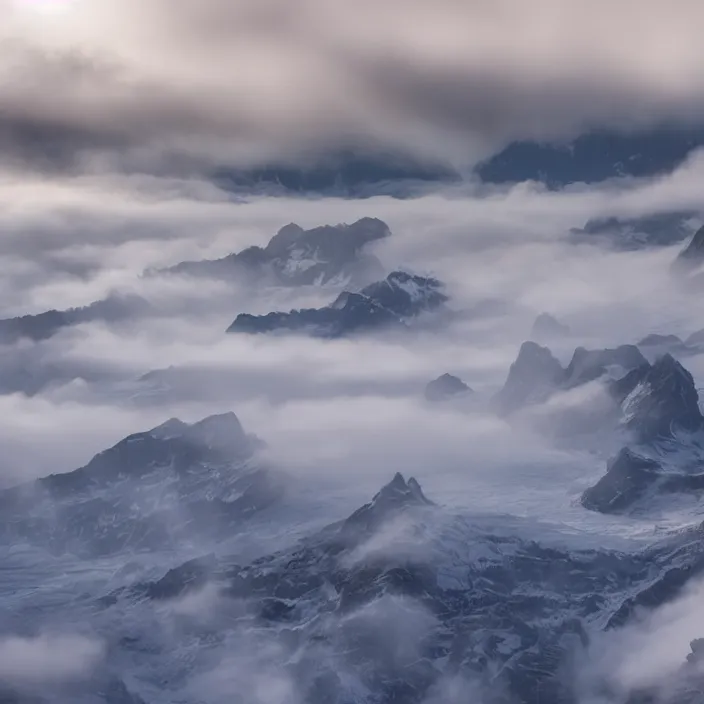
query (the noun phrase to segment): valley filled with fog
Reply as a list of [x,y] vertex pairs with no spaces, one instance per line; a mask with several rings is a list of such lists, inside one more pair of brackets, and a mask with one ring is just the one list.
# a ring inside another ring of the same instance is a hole
[[[704,380],[704,345],[700,346],[704,304],[696,274],[675,263],[701,224],[696,189],[704,165],[697,155],[672,175],[550,191],[536,184],[433,188],[411,200],[374,196],[363,200],[293,196],[235,198],[203,181],[39,180],[42,208],[34,207],[37,193],[3,182],[2,406],[3,628],[8,695],[41,699],[52,688],[71,701],[233,701],[233,687],[249,691],[238,702],[370,701],[372,691],[396,691],[402,701],[466,702],[467,691],[487,700],[540,701],[526,656],[562,661],[545,686],[584,700],[668,685],[686,663],[691,641],[703,634],[694,578],[652,603],[652,614],[627,620],[622,614],[670,570],[696,570],[702,513],[698,488],[604,487],[591,503],[583,498],[607,474],[607,466],[624,446],[660,460],[663,473],[701,472],[704,450],[693,426],[644,443],[613,407],[611,384],[648,360],[655,375],[662,353],[693,375],[693,390]],[[396,324],[367,326],[366,309],[329,327],[238,331],[239,316],[324,308],[337,316],[356,291],[396,270],[411,278],[388,279],[413,299],[427,290],[443,292],[430,308]],[[483,608],[438,612],[419,575],[383,588],[385,562],[436,571],[432,584],[444,594],[494,594]],[[262,270],[243,260],[191,271],[180,262],[213,261],[267,242],[288,223],[292,238]],[[648,214],[687,211],[666,242],[627,238]],[[347,230],[355,244],[340,262],[319,252],[310,261],[305,231],[321,227],[323,239]],[[320,548],[329,529],[377,495],[362,528],[335,548]],[[500,576],[509,564],[545,560],[539,554],[575,561],[556,587],[548,571]],[[288,560],[287,551],[323,550],[302,589],[284,567],[266,566],[268,560]],[[327,562],[344,550],[336,569],[372,582],[333,609],[336,588]],[[235,571],[283,569],[276,587]],[[464,383],[433,395],[425,389],[433,379],[449,374]],[[605,234],[584,234],[585,223],[616,217],[618,226]],[[667,642],[668,657],[657,668],[640,664]],[[576,349],[610,350],[608,360],[580,359]],[[427,664],[409,680],[399,679],[415,661]],[[545,386],[545,364],[557,370],[554,388]],[[525,593],[501,620],[494,610]],[[524,635],[505,619],[526,620]],[[645,408],[640,423],[663,410]],[[384,642],[380,661],[371,644]]]

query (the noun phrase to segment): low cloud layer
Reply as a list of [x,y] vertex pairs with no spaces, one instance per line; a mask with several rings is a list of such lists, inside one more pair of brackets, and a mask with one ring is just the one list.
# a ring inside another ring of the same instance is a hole
[[697,659],[696,666],[685,670],[691,642],[702,637],[704,630],[704,613],[701,606],[704,585],[699,581],[688,587],[682,595],[658,609],[650,612],[644,610],[634,622],[622,629],[605,633],[596,638],[585,659],[580,664],[580,673],[576,681],[583,691],[580,700],[581,704],[596,704],[603,701],[598,690],[610,691],[614,701],[620,701],[639,691],[649,691],[655,702],[678,701],[689,688],[695,692],[699,689],[702,675],[701,662]]
[[[446,371],[458,375],[485,401],[500,387],[537,314],[548,311],[570,327],[574,336],[553,348],[565,364],[578,344],[596,348],[636,342],[650,332],[688,334],[701,327],[701,312],[692,293],[678,287],[668,271],[678,246],[626,253],[570,241],[567,232],[592,217],[611,214],[629,218],[661,210],[698,209],[703,160],[696,156],[672,176],[554,192],[525,186],[487,191],[471,188],[448,188],[405,201],[382,197],[361,201],[336,199],[254,198],[237,203],[202,182],[164,179],[68,178],[28,181],[25,188],[5,180],[0,195],[9,206],[3,211],[0,255],[11,274],[1,283],[3,317],[86,304],[116,292],[142,295],[154,309],[119,323],[92,322],[63,330],[50,340],[3,347],[0,366],[6,382],[22,382],[0,400],[5,412],[3,482],[75,468],[129,433],[144,430],[176,415],[192,421],[216,411],[235,410],[247,428],[268,440],[277,458],[312,474],[334,465],[342,474],[369,470],[370,486],[385,478],[390,468],[419,473],[439,455],[456,469],[471,454],[483,467],[510,466],[516,453],[500,458],[502,430],[489,418],[431,412],[421,403],[424,384]],[[374,249],[385,266],[436,275],[446,282],[454,309],[469,310],[487,298],[506,302],[503,314],[462,318],[441,333],[419,333],[412,342],[390,339],[325,342],[299,338],[228,336],[223,332],[239,312],[256,313],[329,303],[336,293],[317,289],[258,291],[236,282],[197,281],[185,276],[143,277],[144,270],[190,259],[222,256],[254,244],[264,244],[285,222],[294,221],[305,227],[356,220],[367,215],[387,220],[394,234]],[[537,464],[545,447],[525,441],[516,451]],[[535,422],[542,428],[561,409],[545,408]],[[137,381],[147,372],[171,368],[151,384]],[[39,394],[32,398],[20,393],[26,381]],[[424,428],[416,443],[404,444],[415,428]],[[39,207],[31,198],[32,186],[42,189]],[[697,375],[701,366],[696,358],[688,364]],[[497,439],[492,446],[481,433]]]
[[628,129],[668,120],[699,122],[704,115],[700,27],[704,22],[704,10],[697,0],[626,2],[540,0],[529,5],[510,2],[397,0],[350,5],[336,0],[308,0],[293,7],[281,0],[200,0],[174,4],[165,0],[62,0],[63,12],[43,13],[22,0],[2,0],[0,99],[0,149],[17,164],[65,168],[163,171],[210,163],[250,164],[265,161],[304,161],[350,147],[401,152],[466,164],[515,137],[565,137],[584,129],[602,125]]
[[41,686],[60,685],[88,677],[104,658],[104,644],[99,640],[79,635],[65,634],[46,634],[32,638],[18,637],[20,636],[0,638],[0,682],[22,689]]

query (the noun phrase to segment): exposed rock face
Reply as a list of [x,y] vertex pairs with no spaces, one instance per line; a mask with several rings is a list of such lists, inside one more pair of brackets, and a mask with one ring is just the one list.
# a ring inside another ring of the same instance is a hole
[[383,487],[373,498],[371,502],[363,506],[346,519],[341,529],[341,536],[353,536],[355,541],[359,541],[360,535],[368,535],[375,531],[385,522],[389,520],[398,512],[410,507],[427,506],[434,505],[425,496],[418,482],[412,476],[407,483],[402,474],[396,473],[391,482]]
[[560,385],[563,381],[565,372],[558,360],[554,357],[549,349],[541,346],[534,342],[528,341],[522,344],[517,359],[511,366],[504,386],[497,396],[496,400],[499,413],[506,414],[532,403],[537,403],[547,399]]
[[402,328],[415,317],[442,307],[448,300],[438,279],[410,275],[404,271],[392,272],[385,280],[367,286],[358,293],[342,292],[332,304],[323,308],[296,310],[287,313],[279,312],[258,316],[241,313],[227,330],[231,333],[266,333],[278,331],[301,332],[319,337],[334,338],[361,332],[393,327]]
[[255,453],[262,442],[245,433],[236,415],[230,413],[211,417],[190,425],[173,418],[150,431],[129,436],[111,448],[95,456],[86,466],[69,473],[52,475],[29,484],[0,492],[0,536],[43,546],[55,553],[71,552],[86,556],[108,555],[128,548],[139,549],[164,548],[183,539],[220,532],[227,526],[241,521],[276,502],[285,491],[286,479],[277,472],[256,462]]
[[613,370],[615,376],[623,376],[626,372],[644,365],[647,361],[638,348],[633,345],[624,345],[614,349],[590,350],[580,347],[575,350],[573,357],[565,372],[565,387],[572,387],[598,379]]
[[[628,554],[600,549],[566,551],[523,539],[491,534],[460,519],[451,519],[429,501],[415,481],[398,474],[367,504],[347,518],[292,546],[244,565],[211,556],[188,562],[169,571],[162,579],[114,594],[107,609],[148,599],[170,599],[210,583],[226,602],[247,603],[246,628],[257,643],[275,637],[280,647],[273,655],[277,672],[285,672],[305,701],[314,704],[351,701],[425,703],[433,699],[449,676],[469,679],[492,693],[488,700],[497,704],[515,700],[533,704],[576,701],[570,676],[564,676],[564,666],[572,654],[588,644],[590,631],[626,624],[638,608],[655,608],[674,598],[704,569],[704,552],[700,532],[683,533],[645,551]],[[209,635],[217,637],[219,625],[216,619]]]
[[698,394],[691,374],[670,355],[664,355],[652,366],[646,363],[610,385],[611,391],[622,410],[622,423],[633,435],[637,444],[634,449],[624,448],[609,465],[606,474],[598,483],[583,494],[582,503],[587,508],[607,513],[628,510],[648,493],[701,492],[704,488],[704,456],[701,451],[701,439],[697,440],[697,434],[704,430],[704,421],[698,405]]
[[688,272],[694,271],[704,264],[704,226],[696,232],[687,246],[678,256],[674,264],[675,271]]
[[668,438],[678,430],[693,432],[703,429],[704,423],[698,402],[698,394],[692,375],[676,360],[667,353],[652,365],[646,364],[631,372],[612,386],[613,392],[623,409],[623,424],[634,433],[640,442],[648,442],[660,438]]
[[190,262],[184,262],[165,271],[171,273],[222,278],[227,280],[238,277],[249,277],[256,283],[262,282],[287,286],[310,285],[364,285],[384,274],[379,261],[367,251],[369,245],[390,236],[391,232],[383,221],[373,218],[364,218],[349,225],[323,226],[307,230],[294,223],[285,226],[273,237],[265,248],[251,247],[221,259]]
[[413,275],[403,271],[395,271],[388,275],[384,280],[372,283],[360,292],[379,305],[389,310],[399,317],[404,318],[410,318],[443,305],[449,300],[443,291],[444,286],[437,278]]
[[632,369],[647,365],[647,361],[635,345],[624,345],[614,349],[592,350],[577,348],[568,367],[564,369],[548,348],[529,340],[521,346],[517,359],[510,368],[507,380],[496,398],[499,413],[508,414],[529,405],[544,402],[555,392],[567,390],[604,377],[612,376],[617,378],[624,375]]
[[651,365],[634,345],[626,345],[613,349],[590,351],[578,347],[567,369],[563,369],[547,348],[529,342],[524,343],[503,387],[496,398],[498,412],[506,415],[534,404],[540,404],[557,394],[599,379],[602,391],[594,405],[590,405],[591,395],[585,405],[559,407],[559,415],[546,415],[542,422],[548,424],[544,431],[560,434],[563,425],[569,434],[585,425],[596,432],[607,432],[610,438],[618,438],[625,429],[635,445],[623,449],[608,466],[606,475],[593,487],[584,492],[582,502],[586,508],[604,512],[627,511],[648,494],[704,491],[704,418],[699,407],[699,397],[692,375],[670,354],[662,355]]
[[568,367],[564,369],[548,349],[533,342],[527,342],[522,345],[517,359],[511,367],[505,385],[496,397],[497,407],[500,413],[507,414],[533,404],[541,403],[557,392],[569,390],[596,380],[604,380],[606,389],[618,408],[620,419],[619,425],[632,432],[637,442],[646,443],[662,438],[670,438],[676,430],[694,432],[704,428],[704,420],[698,406],[698,394],[691,374],[669,354],[659,357],[652,366],[635,345],[624,345],[614,349],[592,350],[577,348]]
[[463,395],[472,393],[472,389],[460,379],[457,377],[446,373],[434,380],[429,382],[425,389],[425,396],[426,400],[433,402],[441,401]]
[[608,465],[607,472],[596,485],[586,490],[582,497],[582,503],[586,508],[604,513],[612,513],[621,511],[628,508],[640,498],[658,480],[660,467],[657,462],[637,455],[625,447]]

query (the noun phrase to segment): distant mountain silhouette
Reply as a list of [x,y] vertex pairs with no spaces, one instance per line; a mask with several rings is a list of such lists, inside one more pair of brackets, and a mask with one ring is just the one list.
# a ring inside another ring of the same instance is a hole
[[390,228],[383,221],[373,218],[363,218],[351,224],[321,226],[306,230],[293,222],[280,229],[264,248],[254,246],[219,259],[184,262],[157,273],[167,273],[218,278],[227,280],[238,279],[248,280],[253,284],[267,284],[288,286],[309,285],[364,285],[383,275],[383,268],[379,260],[367,251],[368,245],[391,236]]
[[233,192],[259,192],[271,194],[292,192],[296,193],[362,197],[369,197],[382,193],[398,197],[405,197],[413,194],[413,184],[423,187],[452,183],[460,180],[460,174],[448,164],[419,159],[406,154],[398,153],[351,150],[342,150],[312,161],[307,165],[291,165],[273,163],[248,169],[238,169],[222,166],[213,171],[212,178],[220,187]]
[[425,389],[425,396],[426,400],[433,402],[441,401],[473,393],[472,389],[459,378],[447,373],[428,383]]
[[64,328],[85,323],[100,321],[113,322],[130,319],[135,315],[149,310],[150,306],[144,299],[138,296],[128,296],[114,295],[86,306],[59,311],[53,310],[33,315],[28,315],[0,320],[0,343],[13,343],[23,339],[38,341],[49,339]]
[[477,174],[483,181],[493,183],[513,183],[531,180],[541,182],[553,189],[576,183],[594,183],[621,176],[646,177],[670,172],[683,163],[692,151],[704,145],[704,127],[680,127],[673,125],[629,133],[601,130],[586,133],[569,142],[557,143],[530,141],[519,141],[513,143],[478,166]]
[[588,221],[583,228],[573,228],[570,233],[572,241],[583,243],[594,243],[611,247],[620,250],[633,250],[648,246],[669,246],[682,242],[691,236],[696,227],[697,221],[701,222],[697,213],[693,211],[677,211],[675,212],[662,212],[634,218],[622,218],[616,217],[596,218]]
[[233,333],[267,333],[279,331],[300,332],[319,337],[334,338],[362,332],[396,327],[403,328],[410,321],[422,313],[438,309],[449,300],[442,290],[444,286],[436,279],[411,275],[397,270],[383,280],[369,285],[358,293],[342,292],[333,303],[323,308],[296,310],[288,312],[275,312],[264,315],[240,314],[226,332]]

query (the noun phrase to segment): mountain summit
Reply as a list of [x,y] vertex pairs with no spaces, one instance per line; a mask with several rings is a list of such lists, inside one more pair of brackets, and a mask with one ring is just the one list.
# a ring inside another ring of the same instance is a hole
[[375,218],[365,217],[351,224],[325,225],[306,230],[295,223],[290,223],[281,228],[264,248],[253,246],[220,259],[183,262],[164,271],[170,273],[219,278],[227,280],[238,277],[249,277],[258,283],[262,281],[282,286],[315,285],[365,285],[382,274],[383,269],[379,261],[366,250],[370,244],[384,239],[392,235],[387,223]]
[[455,397],[473,393],[472,389],[459,378],[448,373],[445,373],[427,384],[425,390],[425,396],[426,400],[433,402],[448,400]]
[[697,389],[692,375],[676,360],[669,354],[664,354],[652,366],[647,363],[634,370],[614,385],[614,389],[621,402],[625,426],[633,431],[641,442],[646,442],[661,438],[669,437],[678,430],[694,432],[704,428],[704,419],[699,408]]
[[357,293],[346,291],[340,294],[333,303],[322,308],[295,310],[288,312],[274,312],[264,315],[240,314],[228,329],[228,333],[265,333],[278,331],[301,332],[318,337],[333,338],[389,327],[405,327],[407,322],[425,312],[436,310],[449,300],[442,290],[444,286],[437,279],[412,275],[402,271],[394,271],[384,280],[369,285]]
[[680,271],[689,272],[695,270],[704,265],[704,226],[696,232],[687,246],[680,253],[675,261],[673,266],[676,271]]

